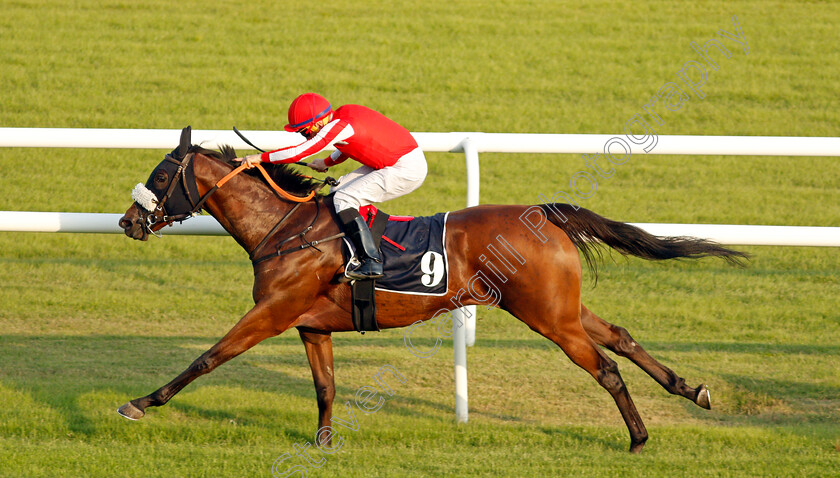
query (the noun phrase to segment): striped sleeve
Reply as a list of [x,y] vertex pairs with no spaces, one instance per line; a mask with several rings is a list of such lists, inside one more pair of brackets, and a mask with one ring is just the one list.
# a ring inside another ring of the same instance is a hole
[[261,161],[265,162],[280,163],[293,163],[315,154],[325,149],[336,142],[345,140],[353,135],[354,131],[351,125],[345,121],[340,119],[331,122],[326,125],[314,136],[310,139],[298,145],[279,149],[261,154]]
[[330,156],[325,159],[325,165],[329,167],[334,166],[343,162],[350,157],[343,153],[339,150],[335,150]]

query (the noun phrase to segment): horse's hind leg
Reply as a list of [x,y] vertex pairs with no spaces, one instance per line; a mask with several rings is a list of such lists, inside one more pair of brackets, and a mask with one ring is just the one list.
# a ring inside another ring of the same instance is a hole
[[[558,345],[573,362],[591,374],[612,396],[623,418],[631,436],[630,452],[640,452],[648,438],[648,434],[618,370],[617,364],[604,353],[593,341],[582,327],[579,317],[580,309],[568,304],[565,311],[558,315],[556,310],[550,311],[542,311],[535,309],[514,312],[514,314],[533,329]],[[546,317],[556,317],[555,321]]]
[[333,352],[330,332],[319,332],[308,329],[298,329],[299,333],[304,344],[311,369],[315,386],[319,411],[319,416],[317,440],[319,445],[331,445],[331,433],[325,430],[323,440],[321,430],[331,425],[332,407],[335,395],[335,389],[333,367]]
[[629,334],[624,328],[608,323],[581,304],[581,322],[585,330],[594,341],[621,356],[628,358],[641,368],[671,394],[683,396],[705,409],[711,409],[709,391],[703,383],[696,388],[692,388],[686,385],[684,379],[649,355]]

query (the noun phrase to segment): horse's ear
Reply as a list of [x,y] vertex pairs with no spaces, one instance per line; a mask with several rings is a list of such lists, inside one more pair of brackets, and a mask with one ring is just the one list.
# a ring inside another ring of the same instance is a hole
[[178,158],[184,158],[188,151],[191,146],[191,126],[188,126],[183,129],[181,134],[179,147],[178,150]]

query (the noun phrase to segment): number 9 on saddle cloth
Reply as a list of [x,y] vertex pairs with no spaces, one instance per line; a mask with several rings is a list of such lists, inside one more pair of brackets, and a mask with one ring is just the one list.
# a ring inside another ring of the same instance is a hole
[[[371,205],[362,207],[359,211],[369,227],[381,253],[383,261],[384,277],[376,280],[354,281],[350,284],[353,290],[353,320],[356,331],[379,330],[375,317],[374,289],[405,294],[424,295],[446,295],[448,288],[448,263],[445,247],[445,229],[448,212],[425,217],[390,216]],[[344,238],[348,254],[351,258],[354,253],[352,243]]]

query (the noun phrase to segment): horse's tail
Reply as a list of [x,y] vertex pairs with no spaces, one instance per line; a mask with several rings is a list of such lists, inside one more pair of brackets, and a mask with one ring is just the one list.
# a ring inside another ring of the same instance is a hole
[[726,248],[712,241],[693,237],[658,237],[632,225],[608,219],[584,208],[575,208],[568,204],[550,204],[540,206],[550,222],[563,230],[583,256],[591,270],[597,275],[595,256],[601,257],[600,243],[618,251],[624,255],[631,255],[650,260],[661,260],[677,258],[698,258],[712,256],[720,257],[733,265],[743,265],[743,259],[749,258],[746,253]]

